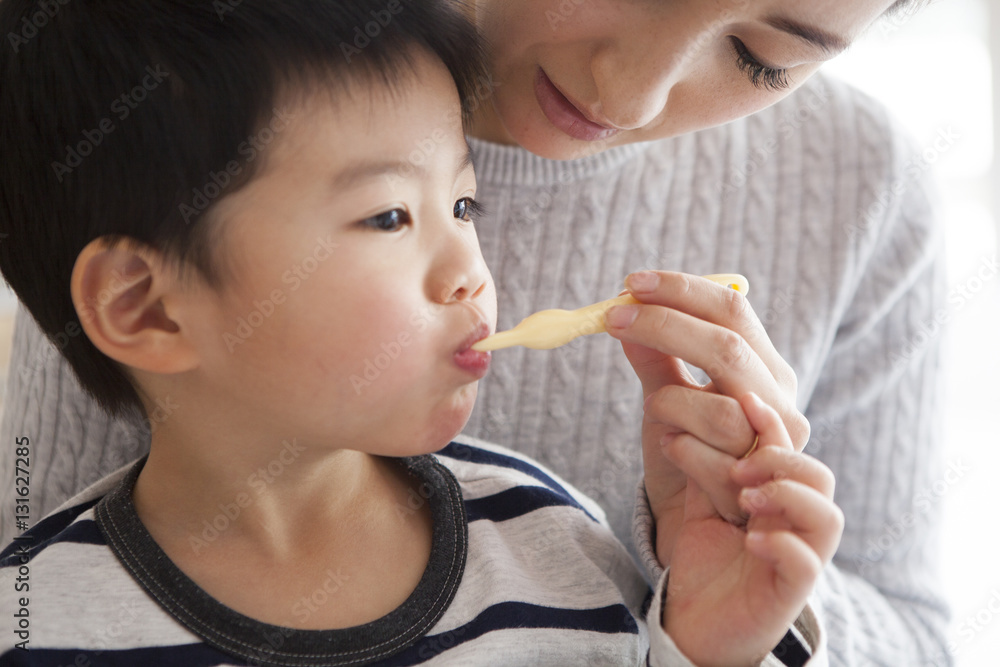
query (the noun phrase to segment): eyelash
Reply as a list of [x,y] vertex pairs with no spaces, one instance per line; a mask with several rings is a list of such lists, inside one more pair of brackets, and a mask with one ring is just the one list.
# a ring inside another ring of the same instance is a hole
[[[393,209],[372,216],[361,221],[361,225],[380,231],[392,232],[412,222],[409,212],[403,209]],[[466,202],[466,215],[460,219],[471,221],[474,216],[483,215],[484,207],[472,197],[466,197],[456,201],[456,206],[462,202]],[[384,227],[380,224],[386,221],[393,222],[392,227]]]
[[467,210],[466,216],[462,218],[463,220],[470,221],[474,218],[481,216],[485,211],[484,206],[472,197],[466,197],[456,201],[456,205],[461,202],[466,202]]
[[730,37],[737,59],[738,68],[747,75],[752,85],[758,88],[776,91],[788,88],[789,84],[786,69],[773,69],[762,64],[751,54],[742,41],[735,37]]
[[[388,211],[383,212],[362,220],[360,224],[375,230],[380,231],[390,232],[397,231],[401,226],[411,223],[411,218],[409,212],[403,209],[393,209]],[[394,223],[391,228],[383,227],[380,223],[384,221],[390,221]]]

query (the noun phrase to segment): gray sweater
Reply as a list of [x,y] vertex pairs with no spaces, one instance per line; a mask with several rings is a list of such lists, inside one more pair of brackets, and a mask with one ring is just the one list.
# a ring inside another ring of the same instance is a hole
[[[798,405],[813,425],[807,452],[823,460],[838,477],[836,499],[847,519],[839,554],[817,584],[818,616],[827,633],[832,665],[888,665],[951,664],[943,639],[948,616],[937,581],[940,497],[933,491],[947,472],[942,459],[938,387],[940,322],[945,302],[941,241],[919,149],[898,131],[879,103],[822,74],[774,107],[726,125],[672,139],[623,147],[570,163],[545,160],[520,149],[473,141],[480,198],[489,210],[477,225],[484,253],[498,285],[501,330],[540,308],[581,306],[617,294],[627,272],[647,267],[696,273],[739,272],[750,278],[749,299],[777,348],[798,374]],[[603,506],[616,533],[627,540],[640,465],[641,389],[616,340],[594,335],[553,351],[507,350],[497,352],[466,433],[517,449],[550,467]],[[146,444],[142,429],[108,421],[81,393],[70,372],[27,317],[18,318],[1,438],[5,443],[27,434],[33,442],[31,501],[35,520],[87,485],[142,453]],[[0,507],[13,507],[13,484],[0,486]],[[12,479],[13,456],[0,457],[0,475]],[[1,534],[5,542],[16,533],[5,510]]]

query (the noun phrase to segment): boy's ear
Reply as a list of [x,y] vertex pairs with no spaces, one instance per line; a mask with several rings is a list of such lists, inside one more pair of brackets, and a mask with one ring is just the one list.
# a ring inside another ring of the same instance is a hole
[[101,237],[90,242],[78,255],[71,276],[71,297],[85,333],[97,348],[109,357],[132,368],[163,374],[179,373],[198,366],[198,351],[175,320],[176,313],[172,311],[183,301],[172,297],[178,294],[179,284],[176,269],[171,269],[157,250],[130,242],[110,243]]

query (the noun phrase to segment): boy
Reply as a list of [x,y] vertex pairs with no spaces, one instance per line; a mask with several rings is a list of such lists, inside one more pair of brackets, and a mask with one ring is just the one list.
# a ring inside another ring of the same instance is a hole
[[[786,636],[836,538],[780,503],[747,503],[754,539],[717,518],[692,484],[672,556],[671,593],[659,575],[654,596],[593,503],[522,457],[481,443],[449,443],[467,419],[490,357],[469,348],[495,328],[495,295],[474,234],[475,180],[462,130],[460,104],[471,105],[480,68],[473,32],[447,3],[290,0],[199,3],[161,1],[62,5],[42,30],[2,58],[0,106],[4,143],[0,269],[48,335],[66,334],[62,350],[84,385],[109,412],[141,414],[153,430],[150,456],[106,478],[36,525],[0,555],[6,579],[0,615],[16,625],[0,643],[3,664],[55,665],[606,664],[652,664],[752,664],[785,637],[781,650],[824,662],[817,622],[807,610]],[[804,479],[816,471],[796,458],[774,414],[748,396],[744,406],[771,457],[733,475],[757,487],[782,472]],[[0,5],[0,28],[11,33],[35,5],[8,0]],[[766,537],[800,540],[790,547],[768,546]],[[644,549],[652,554],[649,520]]]

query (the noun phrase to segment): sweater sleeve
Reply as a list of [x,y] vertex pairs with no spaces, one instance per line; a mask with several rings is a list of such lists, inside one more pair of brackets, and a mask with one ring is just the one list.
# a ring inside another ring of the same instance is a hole
[[817,588],[824,625],[828,632],[833,665],[881,665],[952,664],[945,637],[948,614],[941,590],[938,557],[941,501],[965,473],[961,461],[942,461],[940,346],[942,330],[954,309],[962,307],[961,294],[945,295],[942,244],[935,214],[935,195],[929,177],[928,150],[913,150],[912,143],[897,132],[892,139],[892,169],[869,170],[868,188],[853,226],[843,230],[853,245],[857,280],[805,413],[813,428],[806,451],[825,461],[838,479],[835,500],[845,513],[846,524],[841,546]]

